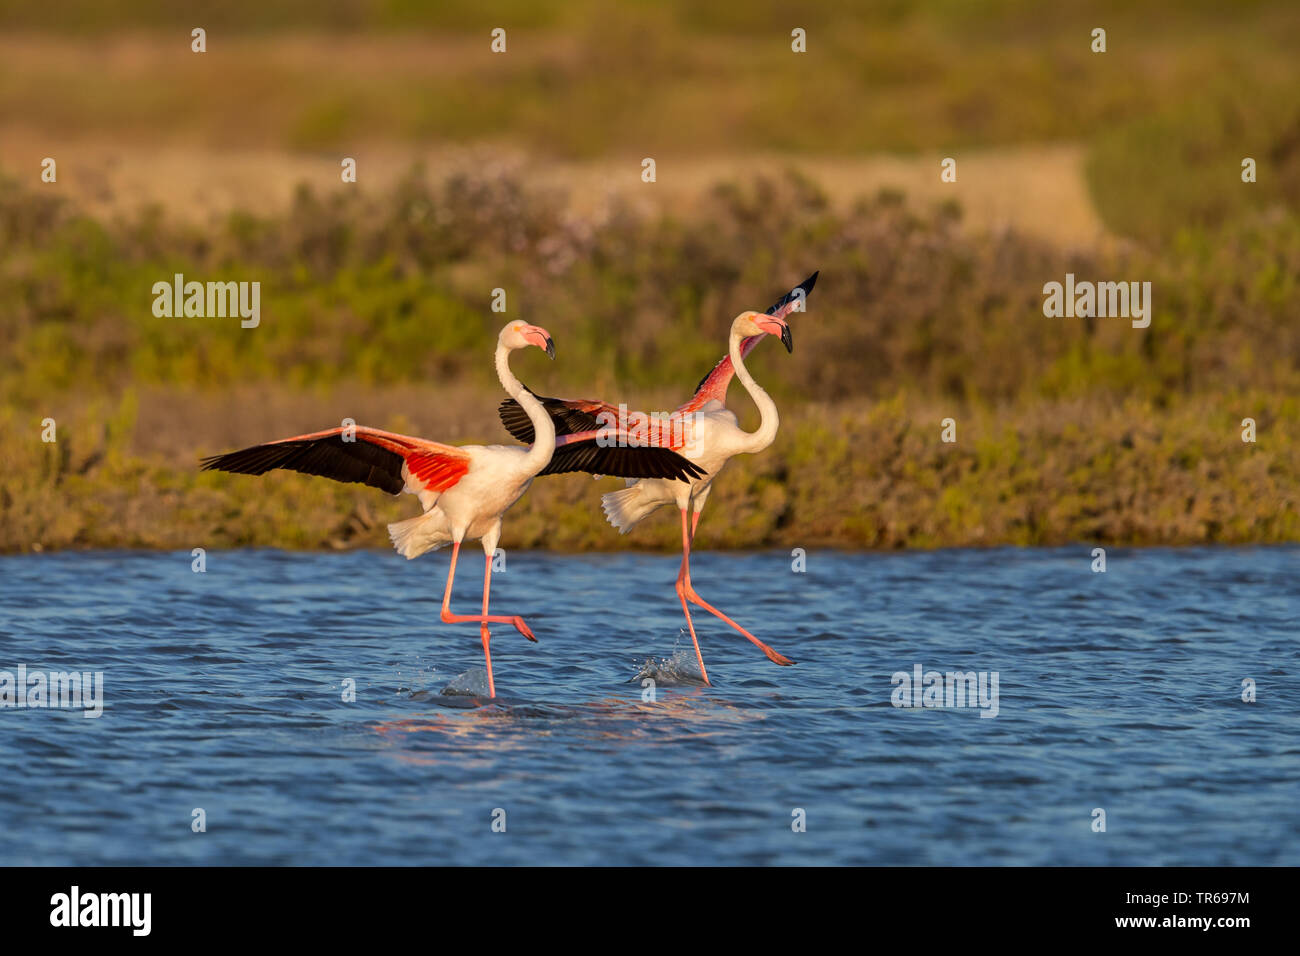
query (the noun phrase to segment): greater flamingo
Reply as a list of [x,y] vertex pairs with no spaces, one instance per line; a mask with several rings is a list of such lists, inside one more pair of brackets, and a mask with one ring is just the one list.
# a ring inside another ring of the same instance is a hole
[[[759,647],[770,660],[784,666],[794,664],[698,595],[691,584],[689,558],[702,510],[716,476],[734,455],[759,453],[773,444],[779,427],[779,416],[773,399],[757,384],[744,365],[744,358],[766,334],[779,337],[788,351],[792,351],[792,337],[786,316],[802,307],[817,278],[816,272],[763,313],[748,311],[737,316],[731,325],[728,353],[700,383],[691,399],[674,412],[668,428],[656,423],[647,428],[627,430],[619,407],[603,401],[538,398],[560,434],[571,443],[575,462],[612,441],[624,442],[630,430],[637,442],[676,450],[703,472],[687,481],[667,481],[655,478],[629,480],[625,489],[602,495],[602,506],[609,522],[625,534],[657,508],[673,502],[681,514],[683,553],[676,586],[704,682],[709,683],[688,602],[707,610]],[[737,376],[758,407],[761,425],[752,433],[742,431],[734,414],[724,406],[732,375]],[[498,410],[504,426],[521,442],[533,442],[535,433],[532,414],[517,400],[506,399]],[[597,464],[581,463],[576,469],[606,475]],[[543,468],[542,475],[559,469]]]
[[[263,444],[203,459],[202,468],[258,476],[277,467],[372,486],[396,495],[404,491],[418,496],[423,514],[387,526],[395,549],[409,560],[450,543],[453,547],[441,609],[442,622],[479,622],[490,697],[496,697],[490,652],[490,623],[512,624],[529,641],[537,640],[521,616],[488,614],[492,560],[500,535],[503,514],[525,493],[535,476],[549,465],[567,471],[576,460],[629,476],[652,476],[661,481],[694,476],[699,470],[668,448],[608,448],[595,455],[557,436],[549,415],[509,370],[508,357],[512,351],[535,345],[554,359],[554,343],[544,328],[516,321],[505,325],[498,338],[494,364],[503,389],[518,402],[538,437],[531,448],[496,445],[452,446],[361,426],[340,427]],[[481,615],[458,615],[449,608],[460,544],[480,538],[485,556]]]

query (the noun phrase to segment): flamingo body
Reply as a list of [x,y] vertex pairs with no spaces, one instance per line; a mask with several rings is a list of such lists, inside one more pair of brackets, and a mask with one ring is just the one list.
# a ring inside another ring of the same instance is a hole
[[[774,402],[745,369],[744,358],[766,334],[779,336],[789,352],[793,341],[786,316],[801,309],[818,276],[816,272],[763,313],[747,312],[738,315],[732,325],[727,355],[702,379],[691,398],[674,412],[684,426],[681,430],[652,428],[639,434],[637,438],[680,453],[697,472],[676,482],[653,477],[629,480],[627,488],[602,495],[602,507],[609,522],[625,534],[657,509],[671,503],[681,512],[683,555],[676,588],[691,635],[703,679],[708,681],[688,603],[700,606],[724,621],[761,649],[769,659],[780,665],[794,664],[697,595],[690,580],[689,557],[700,516],[713,482],[733,456],[760,452],[773,444],[779,427],[779,416]],[[599,422],[619,419],[618,408],[610,403],[591,400],[568,400],[535,397],[552,420],[574,468],[597,474],[609,473],[588,464],[582,450],[609,440],[608,430],[602,435]],[[731,378],[739,377],[760,411],[760,427],[752,434],[741,429],[736,415],[724,406]],[[533,434],[521,416],[521,405],[506,400],[499,410],[503,423],[519,441],[533,441]],[[553,464],[540,473],[544,474],[556,470]]]

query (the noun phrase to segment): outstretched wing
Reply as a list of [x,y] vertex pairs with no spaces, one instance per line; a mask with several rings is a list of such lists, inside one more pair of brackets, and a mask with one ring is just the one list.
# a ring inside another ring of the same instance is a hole
[[580,471],[599,476],[611,476],[629,478],[658,478],[687,481],[705,475],[704,470],[670,448],[654,444],[643,444],[648,440],[642,435],[636,440],[624,430],[605,428],[598,431],[585,431],[557,437],[557,446],[551,460],[539,474],[557,474]]
[[[723,357],[700,382],[691,400],[677,410],[682,413],[698,410],[711,400],[725,401],[727,390],[735,370],[728,354]],[[814,273],[771,306],[765,313],[784,319],[797,308],[799,301],[805,300],[812,291],[820,271]],[[750,336],[741,342],[741,356],[746,357],[764,336]]]
[[[536,396],[554,422],[557,434],[556,449],[550,462],[539,474],[558,474],[581,471],[593,474],[629,478],[659,478],[689,480],[705,473],[673,449],[665,433],[661,439],[658,430],[632,436],[619,421],[617,407],[597,400],[567,400]],[[505,399],[499,407],[499,415],[504,426],[520,442],[531,445],[535,438],[535,430],[525,410],[513,399]]]
[[[539,396],[524,386],[542,405],[554,422],[558,436],[585,431],[594,431],[600,427],[598,416],[602,413],[607,413],[617,418],[618,410],[615,406],[596,400],[568,400]],[[502,423],[514,438],[522,443],[531,445],[535,438],[533,424],[526,411],[512,397],[501,401],[498,411]]]
[[201,461],[203,470],[217,470],[240,474],[260,475],[278,467],[344,482],[361,483],[397,495],[410,483],[426,490],[440,492],[452,487],[469,471],[469,455],[456,447],[361,426],[352,426],[298,436],[206,458]]

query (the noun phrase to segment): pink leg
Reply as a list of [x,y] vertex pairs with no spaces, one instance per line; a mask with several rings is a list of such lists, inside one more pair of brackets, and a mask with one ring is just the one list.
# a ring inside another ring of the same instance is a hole
[[516,627],[523,636],[532,641],[537,640],[529,627],[521,617],[504,615],[458,615],[451,612],[449,608],[449,603],[458,555],[459,543],[454,543],[451,562],[441,613],[441,619],[445,622],[453,623],[474,622],[508,623]]
[[495,697],[495,693],[490,653],[490,630],[486,619],[488,615],[492,554],[486,554],[482,607],[482,615],[485,620],[481,623],[480,628],[488,676],[490,697]]
[[694,646],[701,674],[706,685],[710,684],[699,647],[684,588],[689,586],[689,556],[691,535],[687,532],[687,510],[682,509],[683,558],[676,584],[676,590],[682,605]]
[[[684,558],[682,573],[679,577],[678,594],[684,594],[684,598],[701,607],[718,617],[760,648],[768,658],[779,665],[785,666],[794,665],[794,661],[775,651],[729,617],[702,599],[694,590],[690,580],[688,559]],[[702,513],[696,511],[691,526],[690,540],[692,543]],[[683,510],[683,529],[685,534],[686,520],[685,511]]]
[[[440,617],[442,621],[450,623],[476,622],[482,624],[485,631],[487,623],[510,623],[529,640],[536,641],[535,637],[526,623],[519,616],[487,615],[488,589],[485,579],[483,615],[458,615],[451,612],[449,606],[460,544],[455,541],[453,549]],[[493,686],[490,657],[488,657],[488,669],[490,690]],[[488,651],[486,635],[484,641],[485,655]],[[490,555],[487,568],[490,575]]]

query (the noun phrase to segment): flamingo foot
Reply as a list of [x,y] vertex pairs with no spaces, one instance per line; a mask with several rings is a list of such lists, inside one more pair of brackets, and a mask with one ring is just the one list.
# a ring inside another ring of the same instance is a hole
[[515,616],[512,622],[518,631],[528,640],[534,642],[538,642],[531,629],[522,618]]
[[758,647],[768,659],[781,666],[793,666],[797,662],[777,652],[731,618],[701,598],[695,591],[687,577],[681,589],[686,599],[711,613],[726,623]]

